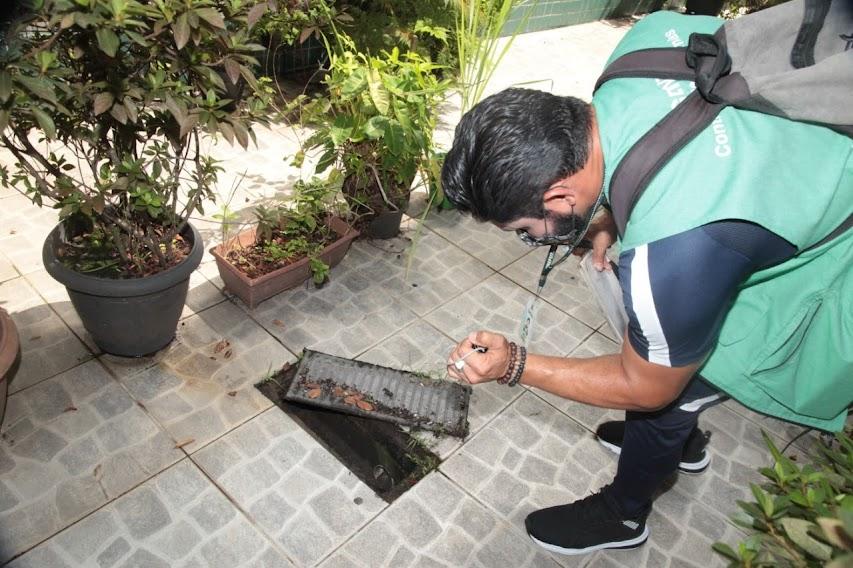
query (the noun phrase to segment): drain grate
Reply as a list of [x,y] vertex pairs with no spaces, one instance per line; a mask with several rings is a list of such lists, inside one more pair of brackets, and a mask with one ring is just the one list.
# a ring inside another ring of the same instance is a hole
[[400,424],[464,438],[468,432],[467,418],[471,386],[446,380],[426,378],[412,373],[330,355],[305,349],[296,374],[285,396],[288,400]]
[[285,400],[285,394],[293,383],[297,370],[295,365],[283,369],[270,379],[258,384],[256,388],[296,422],[381,498],[390,503],[440,464],[440,458],[396,424]]

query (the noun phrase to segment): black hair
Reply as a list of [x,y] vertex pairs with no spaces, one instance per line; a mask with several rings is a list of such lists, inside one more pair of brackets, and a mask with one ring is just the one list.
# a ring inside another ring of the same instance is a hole
[[578,98],[558,96],[535,90],[513,88],[502,91],[483,100],[464,115],[456,128],[453,146],[446,156],[442,171],[442,185],[446,196],[461,212],[470,212],[477,220],[507,223],[522,217],[542,218],[544,213],[541,195],[554,183],[580,170],[587,161],[592,120],[591,106]]

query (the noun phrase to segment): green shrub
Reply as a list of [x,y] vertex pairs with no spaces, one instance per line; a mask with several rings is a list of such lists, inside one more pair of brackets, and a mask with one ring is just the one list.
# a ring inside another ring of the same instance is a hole
[[734,518],[734,522],[748,531],[750,535],[734,549],[723,543],[716,543],[713,548],[730,561],[730,566],[755,568],[775,566],[786,567],[810,567],[825,566],[840,568],[853,566],[853,453],[853,441],[848,433],[839,433],[831,443],[821,440],[817,447],[817,453],[809,463],[800,465],[780,452],[766,434],[762,433],[775,461],[774,467],[759,470],[770,481],[760,486],[750,484],[755,501],[738,503],[746,516]]

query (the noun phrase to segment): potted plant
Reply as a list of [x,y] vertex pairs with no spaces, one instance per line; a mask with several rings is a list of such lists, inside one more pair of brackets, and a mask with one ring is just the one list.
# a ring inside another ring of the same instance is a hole
[[[358,232],[332,212],[337,189],[326,182],[315,179],[308,183],[297,181],[291,200],[270,206],[258,205],[255,210],[256,225],[229,239],[225,233],[222,244],[210,250],[216,260],[220,275],[227,288],[252,309],[259,303],[283,291],[297,286],[311,278],[316,286],[322,286],[328,278],[330,268],[341,261]],[[223,216],[223,230],[227,234],[228,218]]]
[[356,226],[370,238],[388,238],[396,236],[416,175],[421,172],[421,179],[429,179],[429,165],[434,153],[433,136],[437,107],[448,84],[435,76],[436,65],[415,52],[400,53],[396,48],[376,56],[358,53],[349,38],[339,32],[337,36],[338,45],[330,57],[330,67],[324,82],[329,93],[308,103],[305,115],[317,129],[305,144],[306,150],[322,149],[316,171],[320,173],[332,167],[343,173],[342,192],[356,221]]
[[6,311],[0,308],[0,425],[2,425],[5,410],[8,386],[16,371],[20,360],[20,342],[14,322]]
[[[254,45],[248,43],[248,2],[211,0],[86,0],[31,0],[31,10],[8,31],[6,48],[0,54],[0,143],[18,159],[12,170],[0,169],[0,181],[21,191],[39,205],[49,203],[59,210],[59,223],[44,243],[43,254],[46,270],[68,288],[70,298],[89,333],[103,351],[124,356],[144,356],[171,342],[187,291],[189,277],[204,255],[202,239],[188,221],[213,194],[219,166],[201,150],[203,133],[219,134],[246,147],[253,136],[251,123],[264,120],[268,96],[252,75]],[[233,86],[244,80],[242,101],[227,97],[226,78]]]

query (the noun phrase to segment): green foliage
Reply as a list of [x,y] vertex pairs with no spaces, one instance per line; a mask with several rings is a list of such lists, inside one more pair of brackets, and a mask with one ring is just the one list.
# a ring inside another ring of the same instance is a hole
[[[5,49],[0,54],[0,141],[18,159],[12,171],[0,170],[0,181],[28,195],[37,205],[52,204],[73,234],[69,235],[66,261],[72,268],[99,272],[111,277],[137,277],[163,270],[181,258],[175,246],[188,218],[214,197],[213,189],[220,167],[200,150],[202,133],[217,134],[246,148],[253,138],[252,123],[265,122],[270,88],[255,79],[253,53],[260,47],[250,42],[248,16],[254,0],[32,0],[32,10],[8,30]],[[36,143],[33,132],[41,133]]]
[[751,535],[735,549],[723,543],[716,543],[713,549],[730,561],[730,566],[752,568],[776,566],[789,567],[808,567],[827,566],[839,568],[853,566],[853,444],[849,433],[838,433],[833,443],[820,442],[814,461],[801,466],[781,453],[766,434],[762,433],[774,459],[774,467],[759,470],[770,481],[762,486],[750,485],[755,501],[737,503],[745,514],[745,518],[736,518],[734,522],[749,531]]
[[371,215],[386,210],[398,210],[407,200],[411,185],[418,170],[423,172],[432,157],[436,110],[448,85],[434,76],[436,65],[414,52],[401,53],[396,49],[373,56],[358,52],[350,39],[341,33],[337,35],[338,44],[330,60],[330,68],[325,80],[329,96],[316,98],[305,106],[308,120],[317,126],[315,133],[306,141],[305,150],[321,149],[321,155],[317,168],[318,173],[333,168],[332,177],[343,175],[343,191],[354,213]]
[[721,16],[725,18],[730,19],[743,15],[751,13],[780,4],[788,0],[728,0],[725,4],[721,12]]
[[329,30],[333,22],[347,22],[352,19],[345,13],[345,4],[340,11],[333,0],[276,0],[272,2],[266,2],[269,8],[259,20],[257,24],[253,29],[253,37],[264,42],[270,41],[286,45],[301,44],[313,35],[319,39],[321,34]]
[[334,201],[337,188],[324,181],[315,178],[308,182],[298,181],[295,186],[293,196],[287,201],[279,203],[273,207],[257,206],[254,211],[257,224],[255,245],[261,249],[268,262],[286,264],[307,257],[315,284],[319,285],[325,282],[328,277],[330,267],[321,260],[320,254],[326,245],[335,238],[334,233],[326,222],[328,215],[334,212]]

